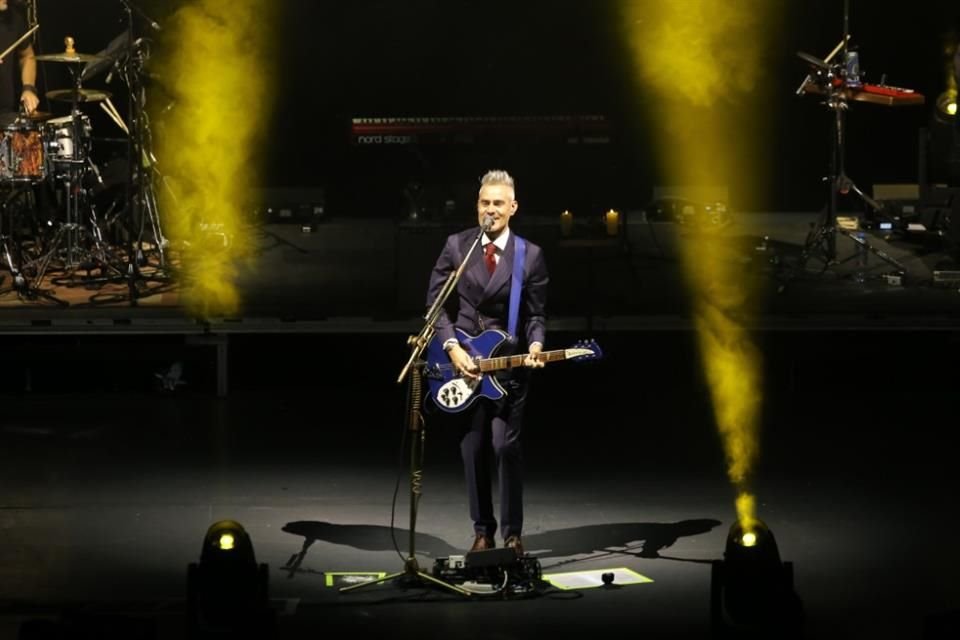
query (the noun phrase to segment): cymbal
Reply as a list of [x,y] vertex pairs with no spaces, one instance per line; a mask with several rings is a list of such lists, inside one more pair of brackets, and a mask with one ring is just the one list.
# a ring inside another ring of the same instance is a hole
[[49,120],[54,117],[52,113],[48,112],[35,111],[35,112],[28,114],[21,114],[20,117],[26,119],[33,121],[45,121]]
[[36,55],[35,59],[39,61],[45,61],[71,63],[84,63],[97,62],[105,59],[104,56],[88,54],[74,53],[57,53],[55,54],[46,54]]
[[21,127],[33,128],[35,123],[46,122],[54,116],[48,112],[41,112],[37,111],[31,114],[17,113],[11,121],[9,117],[15,114],[3,114],[7,117],[2,118],[2,127],[9,127],[15,129]]
[[54,90],[46,92],[46,97],[50,100],[66,102],[73,102],[76,97],[76,102],[99,102],[110,98],[112,94],[108,92],[94,89],[63,89],[59,90]]

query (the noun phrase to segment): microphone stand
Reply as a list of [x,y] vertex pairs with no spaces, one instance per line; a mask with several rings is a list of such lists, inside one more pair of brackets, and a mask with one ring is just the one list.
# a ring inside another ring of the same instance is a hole
[[128,86],[128,114],[130,125],[127,135],[128,172],[125,190],[131,236],[136,236],[136,240],[131,240],[130,254],[128,254],[126,275],[130,306],[138,306],[138,294],[137,283],[140,278],[139,262],[141,251],[140,236],[137,229],[142,213],[140,182],[143,178],[143,166],[139,141],[140,130],[139,115],[135,110],[135,102],[140,99],[135,94],[139,87],[132,84],[131,73],[124,67],[129,66],[129,58],[134,55],[134,24],[133,15],[134,7],[126,0],[120,0],[125,12],[127,37],[125,50],[126,62],[121,65],[121,58],[117,58],[116,66],[121,68],[122,74]]
[[161,31],[160,25],[146,14],[142,9],[132,2],[128,0],[120,0],[121,4],[123,4],[128,13],[137,13],[150,27],[156,31]]
[[410,357],[399,375],[397,383],[402,383],[409,373],[407,427],[413,434],[410,445],[410,507],[409,548],[403,570],[372,581],[340,588],[340,592],[347,592],[401,578],[419,579],[441,586],[461,595],[470,596],[471,592],[456,585],[450,584],[422,571],[416,558],[415,543],[417,513],[422,485],[422,463],[425,437],[424,420],[420,410],[422,399],[422,369],[426,363],[419,358],[435,336],[435,325],[449,296],[453,293],[471,256],[482,238],[492,225],[492,219],[487,217],[474,241],[458,268],[449,275],[444,285],[424,317],[425,324],[416,336],[409,336],[407,342],[412,348]]
[[463,273],[470,257],[483,236],[492,227],[492,219],[487,217],[482,225],[480,234],[478,234],[457,270],[451,273],[437,297],[424,317],[426,323],[417,336],[410,336],[407,343],[415,347],[408,361],[399,375],[397,383],[401,383],[423,350],[427,347],[435,332],[435,324],[441,312],[446,301],[454,290]]
[[165,243],[153,186],[153,181],[156,161],[152,153],[152,140],[146,108],[146,88],[143,82],[143,68],[149,55],[149,49],[144,43],[144,39],[135,39],[134,13],[140,16],[155,30],[160,31],[160,26],[129,0],[120,0],[125,14],[127,38],[125,58],[118,58],[116,65],[121,74],[128,89],[128,109],[130,124],[127,137],[128,167],[126,198],[130,228],[130,252],[128,256],[126,277],[130,306],[137,306],[139,299],[150,293],[137,286],[146,280],[141,267],[148,263],[144,248],[144,232],[148,223],[153,237],[153,249],[157,252],[159,263],[157,271],[150,279],[166,283],[166,268]]
[[[817,223],[813,224],[797,262],[797,269],[802,271],[816,250],[824,270],[837,263],[837,232],[859,245],[855,253],[841,262],[864,256],[869,251],[897,269],[902,276],[907,272],[906,266],[874,246],[859,234],[853,233],[837,224],[838,202],[838,193],[846,195],[851,190],[875,211],[882,210],[882,205],[867,195],[847,176],[845,166],[845,113],[848,108],[848,78],[839,65],[828,64],[831,58],[842,51],[844,65],[848,59],[850,35],[849,30],[849,0],[844,0],[843,39],[825,60],[821,61],[807,54],[797,54],[818,68],[817,74],[823,83],[822,90],[826,98],[824,104],[834,112],[830,151],[829,174],[825,181],[829,190],[823,217]],[[805,79],[797,94],[802,94],[809,82]]]

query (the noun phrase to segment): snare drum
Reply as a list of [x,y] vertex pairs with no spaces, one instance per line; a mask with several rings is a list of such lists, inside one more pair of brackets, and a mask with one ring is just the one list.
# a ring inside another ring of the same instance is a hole
[[84,114],[79,117],[79,131],[75,130],[73,116],[66,116],[49,120],[45,124],[48,148],[48,161],[55,163],[68,163],[78,160],[82,161],[86,156],[85,152],[92,132],[89,117]]
[[47,172],[43,134],[40,123],[19,119],[0,129],[0,181],[27,182],[32,183],[41,182],[46,178]]

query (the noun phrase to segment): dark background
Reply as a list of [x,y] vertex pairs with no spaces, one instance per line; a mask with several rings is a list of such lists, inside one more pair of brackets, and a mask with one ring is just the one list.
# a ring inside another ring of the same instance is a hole
[[[568,206],[643,206],[661,180],[643,114],[651,98],[635,85],[617,21],[618,2],[479,1],[389,0],[316,1],[283,0],[277,36],[279,59],[267,63],[275,74],[281,106],[270,121],[260,123],[265,144],[249,151],[251,160],[261,167],[260,187],[324,187],[330,214],[352,217],[393,217],[403,212],[403,187],[413,179],[434,190],[458,193],[492,165],[507,167],[518,177],[525,211],[550,214]],[[885,4],[861,1],[849,2],[849,27],[867,80],[913,89],[928,97],[923,107],[889,108],[855,102],[848,118],[847,170],[853,179],[868,192],[873,183],[917,182],[919,131],[930,124],[936,97],[945,87],[943,50],[955,31],[960,8],[947,0]],[[777,36],[761,61],[764,93],[775,116],[772,126],[756,131],[765,141],[771,181],[762,200],[735,193],[733,206],[745,211],[805,211],[818,209],[824,199],[819,180],[826,171],[832,114],[812,97],[794,95],[807,70],[796,51],[823,57],[843,38],[845,4],[839,0],[785,1],[782,20],[768,26]],[[612,144],[586,148],[521,138],[487,144],[452,146],[355,147],[349,144],[350,118],[383,116],[552,115],[601,114],[611,121]],[[41,29],[38,48],[45,52],[61,51],[63,35],[74,35],[80,52],[98,52],[126,26],[120,2],[104,0],[67,1],[39,0]],[[171,16],[182,2],[141,1],[139,5],[165,27],[160,33],[148,32],[142,19],[135,22],[136,33],[154,38],[157,50],[174,45]],[[43,90],[67,86],[63,65],[43,63]],[[174,79],[157,78],[151,92],[151,108],[162,109],[170,100],[163,88]],[[100,76],[86,86],[115,90],[117,107],[125,113],[123,87]],[[97,135],[113,136],[115,127],[97,109],[89,108]]]

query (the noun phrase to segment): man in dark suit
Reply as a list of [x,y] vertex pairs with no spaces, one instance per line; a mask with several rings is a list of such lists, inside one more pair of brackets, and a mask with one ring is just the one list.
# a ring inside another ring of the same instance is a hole
[[[498,523],[494,515],[492,499],[491,453],[497,465],[500,494],[500,529],[505,545],[522,555],[523,498],[521,436],[530,370],[522,369],[498,378],[506,391],[506,397],[494,403],[483,397],[465,411],[461,447],[475,537],[471,552],[493,548]],[[449,298],[436,324],[436,336],[442,343],[452,363],[463,376],[476,379],[481,375],[475,362],[457,340],[454,327],[474,336],[491,329],[507,330],[513,274],[518,238],[508,227],[518,208],[513,179],[506,171],[494,170],[482,176],[477,206],[478,220],[482,228],[488,226],[465,268],[456,290]],[[539,246],[523,239],[526,246],[513,349],[517,353],[528,352],[523,364],[532,368],[544,366],[539,359],[545,337],[545,310],[548,275],[543,253]],[[472,228],[449,236],[432,272],[427,301],[429,306],[436,299],[452,271],[458,268],[478,235],[478,229]]]

